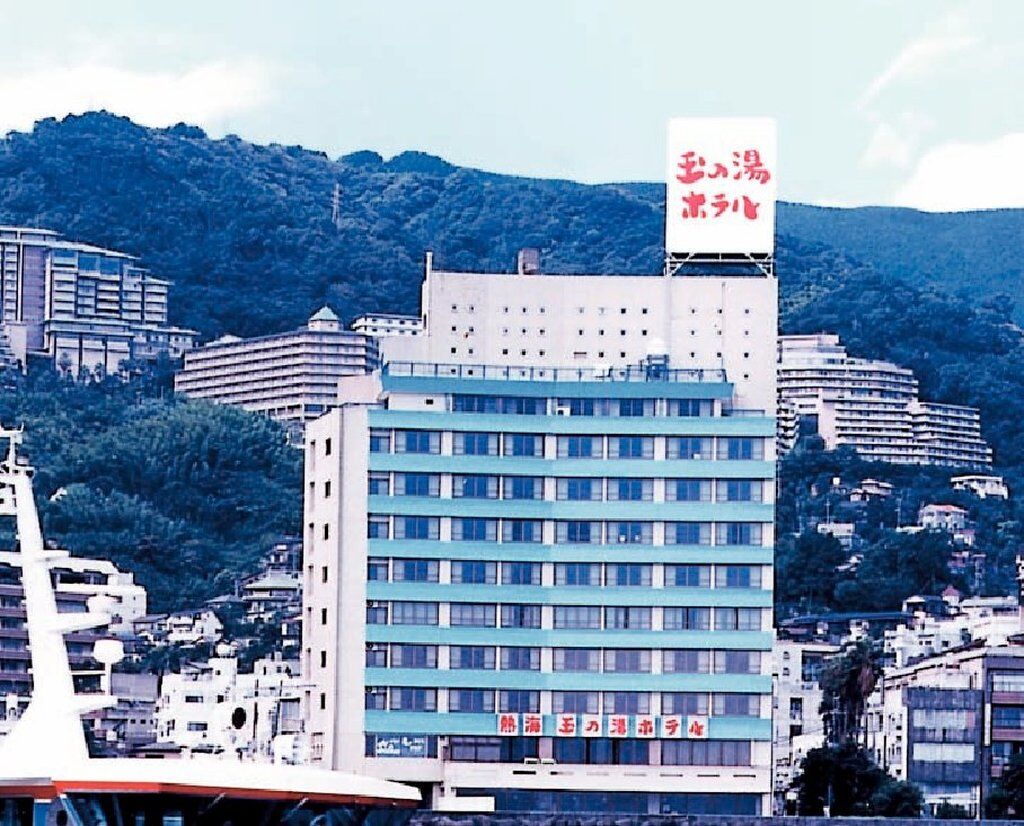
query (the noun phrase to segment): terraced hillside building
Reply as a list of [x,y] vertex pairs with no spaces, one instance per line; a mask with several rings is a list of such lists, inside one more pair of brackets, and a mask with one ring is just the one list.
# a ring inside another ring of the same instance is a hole
[[426,335],[403,341],[416,358],[391,361],[375,374],[342,379],[338,408],[308,426],[306,450],[303,665],[312,755],[320,763],[418,783],[442,808],[495,805],[499,809],[768,813],[770,809],[775,392],[776,279],[770,273],[633,276],[449,273],[428,270],[424,291]]
[[115,375],[133,361],[152,359],[163,353],[176,359],[193,346],[197,332],[168,325],[168,282],[140,268],[134,255],[62,239],[58,233],[47,229],[0,226],[0,360],[14,358],[23,369],[30,357],[46,357],[60,371],[76,377],[86,374]]
[[778,369],[780,444],[784,450],[792,446],[799,433],[817,433],[828,449],[851,446],[866,460],[902,464],[939,465],[970,468],[991,468],[993,452],[982,437],[979,410],[969,407],[920,401],[917,380],[911,370],[886,361],[851,357],[836,334],[820,334],[779,336]]
[[324,306],[311,317],[305,327],[288,332],[252,338],[224,337],[194,350],[186,355],[183,368],[175,375],[175,390],[188,396],[240,407],[283,422],[299,442],[306,423],[322,415],[338,403],[338,380],[345,376],[365,374],[379,366],[377,339],[370,335],[344,330],[336,313]]

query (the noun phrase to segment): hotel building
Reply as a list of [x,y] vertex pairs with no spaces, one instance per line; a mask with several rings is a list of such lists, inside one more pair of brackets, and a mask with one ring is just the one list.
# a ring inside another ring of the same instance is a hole
[[185,354],[184,367],[175,374],[175,390],[187,396],[240,407],[283,422],[300,442],[303,426],[338,404],[338,380],[345,376],[364,374],[379,365],[377,341],[373,336],[344,330],[336,314],[327,306],[312,315],[305,327],[284,333],[245,339],[227,336]]
[[154,358],[162,353],[176,359],[193,346],[197,332],[168,326],[168,281],[156,278],[137,266],[137,259],[124,253],[64,240],[52,230],[0,226],[0,350],[15,358],[24,370],[30,356],[47,357],[61,372],[78,377],[82,372],[117,374],[125,361]]
[[779,432],[781,448],[791,449],[799,432],[817,432],[829,450],[849,445],[866,460],[892,463],[989,468],[992,462],[992,451],[981,436],[979,411],[973,408],[919,401],[918,384],[911,370],[888,362],[850,357],[836,334],[779,336],[778,348]]
[[422,300],[427,333],[403,342],[409,361],[391,361],[375,374],[342,379],[338,408],[308,426],[306,449],[303,672],[313,760],[420,784],[437,807],[460,808],[763,813],[770,812],[775,389],[776,280],[771,274],[720,275],[711,267],[699,273],[656,276],[579,276],[435,272],[429,259]]

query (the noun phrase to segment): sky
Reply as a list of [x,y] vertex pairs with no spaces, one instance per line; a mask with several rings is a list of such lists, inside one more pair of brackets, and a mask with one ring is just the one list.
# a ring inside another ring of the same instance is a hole
[[216,138],[231,133],[261,143],[299,144],[334,156],[365,148],[388,157],[410,148],[439,155],[454,163],[504,173],[595,182],[664,179],[665,121],[674,116],[762,115],[777,118],[779,131],[779,194],[782,199],[828,205],[900,205],[938,211],[1024,206],[1024,3],[1020,0],[702,0],[365,0],[265,2],[258,0],[179,0],[163,3],[110,0],[0,0],[6,47],[0,51],[0,132],[30,129],[36,119],[103,107],[150,126],[195,123]]

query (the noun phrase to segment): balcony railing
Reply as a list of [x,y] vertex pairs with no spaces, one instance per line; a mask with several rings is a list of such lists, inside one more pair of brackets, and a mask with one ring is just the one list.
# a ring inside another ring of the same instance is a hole
[[463,364],[393,361],[384,366],[383,373],[393,376],[498,380],[505,381],[585,382],[709,382],[722,383],[727,381],[725,370],[718,368],[679,369],[656,366],[634,366],[601,368],[587,367],[506,366],[500,365]]

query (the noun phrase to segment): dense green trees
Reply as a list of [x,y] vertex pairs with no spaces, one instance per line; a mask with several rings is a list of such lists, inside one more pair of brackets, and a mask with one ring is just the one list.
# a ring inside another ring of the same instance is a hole
[[919,789],[911,784],[893,779],[877,766],[864,749],[850,739],[838,745],[830,745],[810,750],[806,756],[794,784],[798,794],[798,813],[807,816],[821,816],[827,807],[831,816],[918,817],[923,806],[923,798]]
[[252,569],[261,554],[278,535],[297,531],[300,511],[300,452],[287,445],[282,428],[269,420],[235,409],[179,400],[149,374],[128,385],[112,379],[102,383],[75,384],[45,369],[38,369],[0,395],[0,423],[26,425],[25,453],[36,467],[35,490],[48,539],[80,554],[107,558],[133,573],[149,590],[153,609],[178,609],[232,589],[236,577]]
[[1002,818],[1021,818],[1024,814],[1024,756],[1018,755],[1012,758],[1010,762],[1004,769],[998,781],[994,786],[986,803],[986,812],[989,817]]

